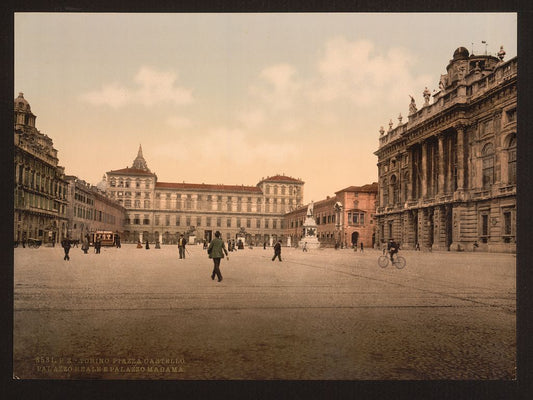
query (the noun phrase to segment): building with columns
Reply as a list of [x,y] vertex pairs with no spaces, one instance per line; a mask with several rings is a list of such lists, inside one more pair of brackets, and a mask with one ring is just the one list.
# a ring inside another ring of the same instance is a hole
[[138,153],[131,167],[106,172],[107,185],[106,193],[110,198],[115,200],[126,209],[126,215],[123,240],[127,242],[148,241],[159,241],[164,244],[176,244],[179,235],[183,234],[193,240],[211,240],[215,231],[219,230],[224,240],[241,238],[246,244],[262,244],[265,240],[268,244],[278,239],[286,240],[283,234],[283,215],[290,210],[300,207],[303,201],[303,181],[283,175],[278,175],[262,179],[256,186],[167,182],[159,182],[156,174],[149,170],[140,145]]
[[[313,216],[317,225],[317,234],[321,247],[333,247],[337,244],[348,247],[359,246],[362,242],[365,247],[373,247],[375,240],[375,217],[378,189],[378,182],[360,186],[351,186],[335,192],[335,196],[328,197],[313,204]],[[304,206],[288,213],[284,216],[287,236],[292,244],[296,245],[301,239],[303,234],[302,228],[306,218],[307,206]]]
[[58,243],[67,235],[67,184],[65,177],[64,168],[58,165],[57,151],[53,146],[53,140],[46,135],[41,133],[35,126],[36,116],[32,113],[30,105],[20,92],[14,103],[14,241],[20,241],[30,239],[37,239],[46,244],[53,244]]
[[418,109],[412,97],[407,121],[402,123],[401,114],[397,127],[390,121],[388,130],[380,129],[379,148],[375,153],[378,158],[379,198],[376,216],[378,226],[377,237],[380,242],[393,238],[401,243],[402,248],[414,248],[417,243],[423,248],[442,250],[516,252],[516,197],[517,57],[504,62],[505,53],[502,47],[497,57],[490,55],[471,55],[466,48],[460,47],[455,52],[447,67],[447,73],[440,77],[439,88],[430,104],[430,92],[426,89],[423,93],[425,103]]

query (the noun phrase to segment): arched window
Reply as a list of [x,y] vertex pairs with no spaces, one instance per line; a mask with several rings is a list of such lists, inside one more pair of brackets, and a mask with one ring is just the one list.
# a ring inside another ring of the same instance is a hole
[[483,178],[482,185],[483,189],[489,189],[494,182],[494,148],[492,144],[488,143],[483,147],[482,152],[482,180]]
[[517,136],[513,135],[509,142],[508,149],[508,183],[511,184],[516,184],[516,137]]

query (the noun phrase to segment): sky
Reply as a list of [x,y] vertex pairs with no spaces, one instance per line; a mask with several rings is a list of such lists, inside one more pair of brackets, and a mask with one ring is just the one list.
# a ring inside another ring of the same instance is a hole
[[106,172],[131,166],[141,144],[145,160],[160,182],[255,185],[265,177],[281,174],[304,180],[304,203],[321,200],[344,188],[377,182],[377,151],[380,126],[387,128],[390,120],[397,126],[399,113],[406,119],[411,94],[421,107],[425,87],[434,92],[455,50],[462,45],[475,54],[496,54],[503,44],[507,61],[517,55],[517,13],[235,13],[220,14],[200,13],[138,14],[120,13],[15,13],[14,98],[22,91],[36,117],[36,128],[51,138],[65,172],[93,184],[99,183]]

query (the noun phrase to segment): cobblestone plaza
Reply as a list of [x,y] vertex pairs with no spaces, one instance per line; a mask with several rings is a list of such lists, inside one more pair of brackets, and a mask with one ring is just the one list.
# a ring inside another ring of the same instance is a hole
[[212,263],[200,246],[189,246],[186,260],[178,259],[177,245],[147,250],[126,244],[121,248],[103,248],[101,254],[85,254],[78,248],[71,248],[71,261],[64,261],[62,248],[14,249],[14,376],[21,379],[154,379],[177,380],[227,379],[414,380],[507,380],[516,378],[516,256],[508,254],[401,251],[408,263],[404,270],[377,266],[378,251],[369,249],[364,252],[328,249],[305,252],[283,247],[282,262],[271,262],[272,250],[260,247],[233,252],[220,264],[224,280],[219,283],[210,279]]

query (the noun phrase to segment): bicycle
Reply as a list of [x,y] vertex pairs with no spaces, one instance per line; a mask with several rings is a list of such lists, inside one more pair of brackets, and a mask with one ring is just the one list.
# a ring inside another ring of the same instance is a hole
[[[398,269],[402,269],[406,266],[406,261],[404,257],[397,255],[393,257],[393,259],[392,264]],[[378,259],[378,265],[382,268],[386,268],[388,265],[390,260],[388,255],[380,255]]]

